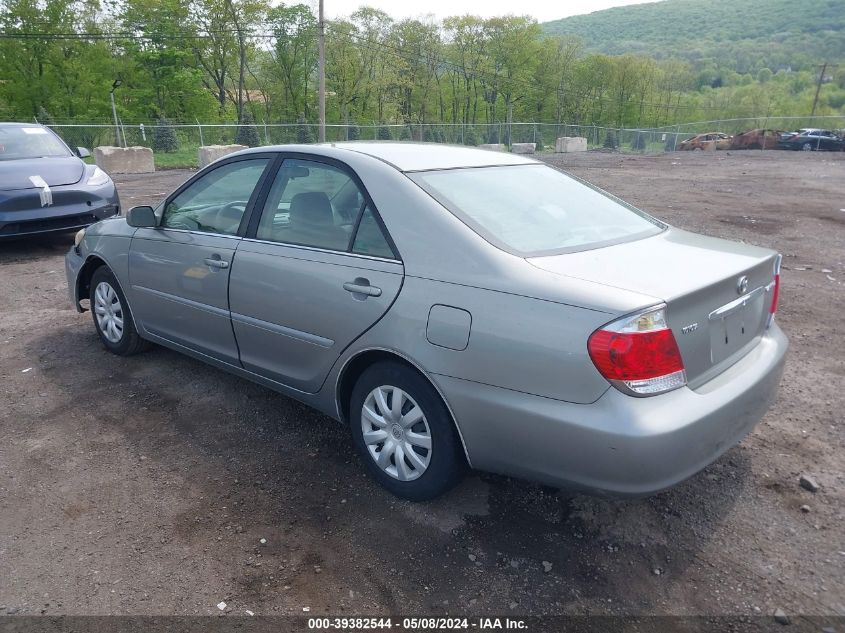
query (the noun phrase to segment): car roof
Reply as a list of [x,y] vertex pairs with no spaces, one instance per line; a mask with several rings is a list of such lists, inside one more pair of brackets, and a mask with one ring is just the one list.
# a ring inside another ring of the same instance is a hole
[[0,127],[44,127],[40,124],[36,123],[10,122],[4,122],[0,121]]
[[383,141],[381,142],[347,142],[327,144],[323,145],[367,155],[387,163],[404,172],[471,167],[534,164],[539,162],[526,157],[505,152],[470,147],[431,143],[422,143]]

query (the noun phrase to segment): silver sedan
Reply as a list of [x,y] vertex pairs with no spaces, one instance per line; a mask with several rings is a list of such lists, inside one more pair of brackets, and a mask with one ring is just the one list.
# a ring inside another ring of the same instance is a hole
[[673,228],[585,182],[525,157],[467,148],[403,143],[353,143],[332,145],[264,147],[230,155],[197,173],[156,207],[134,207],[125,218],[106,219],[81,232],[65,260],[70,294],[77,310],[90,309],[101,343],[114,354],[133,355],[153,341],[307,403],[350,427],[352,440],[372,476],[395,495],[416,500],[432,498],[449,488],[468,467],[599,493],[642,496],[669,487],[696,473],[745,436],[763,416],[777,391],[788,343],[774,319],[778,299],[780,255],[763,248],[698,235]]

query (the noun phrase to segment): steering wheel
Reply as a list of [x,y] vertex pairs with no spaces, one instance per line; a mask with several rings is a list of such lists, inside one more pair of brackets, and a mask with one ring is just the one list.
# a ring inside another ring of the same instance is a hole
[[226,214],[230,210],[238,210],[242,214],[244,213],[246,208],[248,204],[248,201],[233,201],[226,204],[219,209],[218,215],[222,215]]

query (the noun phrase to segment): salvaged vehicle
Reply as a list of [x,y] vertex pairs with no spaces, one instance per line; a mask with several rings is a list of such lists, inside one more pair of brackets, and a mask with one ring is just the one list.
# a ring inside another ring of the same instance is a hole
[[700,134],[685,140],[679,144],[678,149],[683,151],[688,150],[696,150],[717,149],[721,150],[730,148],[731,142],[731,137],[725,133],[710,132],[712,133]]
[[70,295],[77,310],[91,309],[96,333],[110,352],[130,356],[153,341],[293,397],[349,425],[353,442],[375,480],[400,497],[427,500],[453,485],[466,466],[601,493],[644,495],[669,487],[696,473],[745,436],[765,413],[778,388],[788,342],[774,320],[778,300],[780,255],[767,249],[689,233],[672,227],[572,176],[520,155],[441,145],[364,142],[255,148],[227,156],[197,173],[156,207],[134,207],[125,218],[102,221],[81,232],[65,260]]
[[845,151],[845,141],[833,131],[817,129],[807,129],[793,134],[780,140],[779,146],[785,149],[809,151]]
[[783,133],[782,131],[770,129],[753,129],[734,135],[731,140],[730,149],[734,150],[745,149],[776,149]]
[[97,167],[86,164],[80,159],[90,154],[85,148],[76,148],[74,152],[49,128],[36,124],[14,123],[0,123],[0,239],[52,232],[68,232],[118,214],[120,210],[117,192],[109,176]]

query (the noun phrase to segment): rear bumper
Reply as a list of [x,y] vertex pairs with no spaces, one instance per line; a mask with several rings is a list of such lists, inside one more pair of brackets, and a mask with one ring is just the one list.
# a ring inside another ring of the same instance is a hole
[[443,376],[433,376],[455,414],[472,466],[484,470],[592,492],[626,496],[643,496],[671,487],[701,470],[748,434],[767,411],[776,396],[789,342],[775,323],[752,351],[730,368],[695,391],[684,388],[650,398],[633,398],[611,388],[592,405],[572,404]]
[[45,207],[41,207],[37,191],[30,190],[14,195],[5,192],[0,201],[0,240],[52,233],[73,231],[90,225],[100,220],[120,214],[119,199],[112,183],[92,190],[79,189],[74,186],[53,188],[55,205]]

